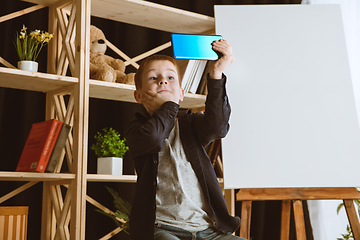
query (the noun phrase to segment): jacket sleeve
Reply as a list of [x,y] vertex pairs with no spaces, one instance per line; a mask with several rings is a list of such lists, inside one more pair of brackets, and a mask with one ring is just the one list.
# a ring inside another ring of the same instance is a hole
[[194,132],[197,138],[201,145],[205,146],[214,140],[225,137],[229,129],[229,121],[231,110],[227,95],[225,86],[226,82],[226,77],[224,74],[222,80],[217,80],[208,78],[207,86],[208,90],[208,94],[206,100],[204,113],[197,113],[192,115],[191,120]]
[[144,155],[149,154],[153,154],[159,152],[162,148],[164,144],[164,139],[168,137],[170,132],[174,126],[176,116],[179,110],[179,104],[170,101],[163,104],[159,109],[154,112],[152,116],[148,119],[141,120],[137,119],[131,122],[126,126],[125,131],[125,136],[127,144],[129,147],[131,156],[134,158]]

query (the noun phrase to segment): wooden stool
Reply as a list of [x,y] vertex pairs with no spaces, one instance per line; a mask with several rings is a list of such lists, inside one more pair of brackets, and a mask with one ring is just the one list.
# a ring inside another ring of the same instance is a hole
[[17,207],[0,207],[0,240],[14,240],[12,239],[21,240],[26,240],[27,236],[27,224],[28,208],[27,206],[23,206],[19,207],[15,206]]
[[236,196],[236,201],[242,201],[241,223],[240,230],[240,236],[246,239],[250,239],[250,231],[251,215],[252,201],[277,200],[282,200],[281,231],[280,240],[289,240],[291,203],[293,206],[296,235],[296,240],[306,240],[305,224],[303,211],[302,200],[343,200],[352,232],[355,240],[360,240],[360,224],[353,201],[353,199],[360,199],[360,193],[356,188],[352,187],[350,188],[271,188],[265,189],[261,188],[255,189],[240,189]]

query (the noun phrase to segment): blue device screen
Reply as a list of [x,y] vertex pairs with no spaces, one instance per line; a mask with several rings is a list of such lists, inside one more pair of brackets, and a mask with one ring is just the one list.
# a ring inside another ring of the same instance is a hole
[[212,48],[211,43],[216,40],[223,38],[219,35],[208,35],[186,34],[172,34],[172,44],[174,56],[175,59],[185,59],[208,60],[217,60],[219,56]]

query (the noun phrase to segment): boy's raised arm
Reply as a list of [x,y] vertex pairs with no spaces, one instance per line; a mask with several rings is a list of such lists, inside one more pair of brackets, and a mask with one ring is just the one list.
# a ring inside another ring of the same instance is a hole
[[222,39],[221,40],[212,42],[212,46],[213,50],[221,53],[222,57],[215,61],[212,61],[210,66],[209,77],[213,79],[221,79],[223,71],[232,63],[235,59],[232,53],[232,47],[226,40]]

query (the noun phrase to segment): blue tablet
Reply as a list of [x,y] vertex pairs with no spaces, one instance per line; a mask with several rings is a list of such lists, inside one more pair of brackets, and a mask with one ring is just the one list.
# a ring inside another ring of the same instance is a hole
[[174,57],[176,59],[182,59],[205,60],[216,60],[219,58],[219,54],[213,50],[211,44],[213,41],[222,39],[222,36],[218,35],[209,35],[187,34],[178,34],[172,33],[172,45]]

